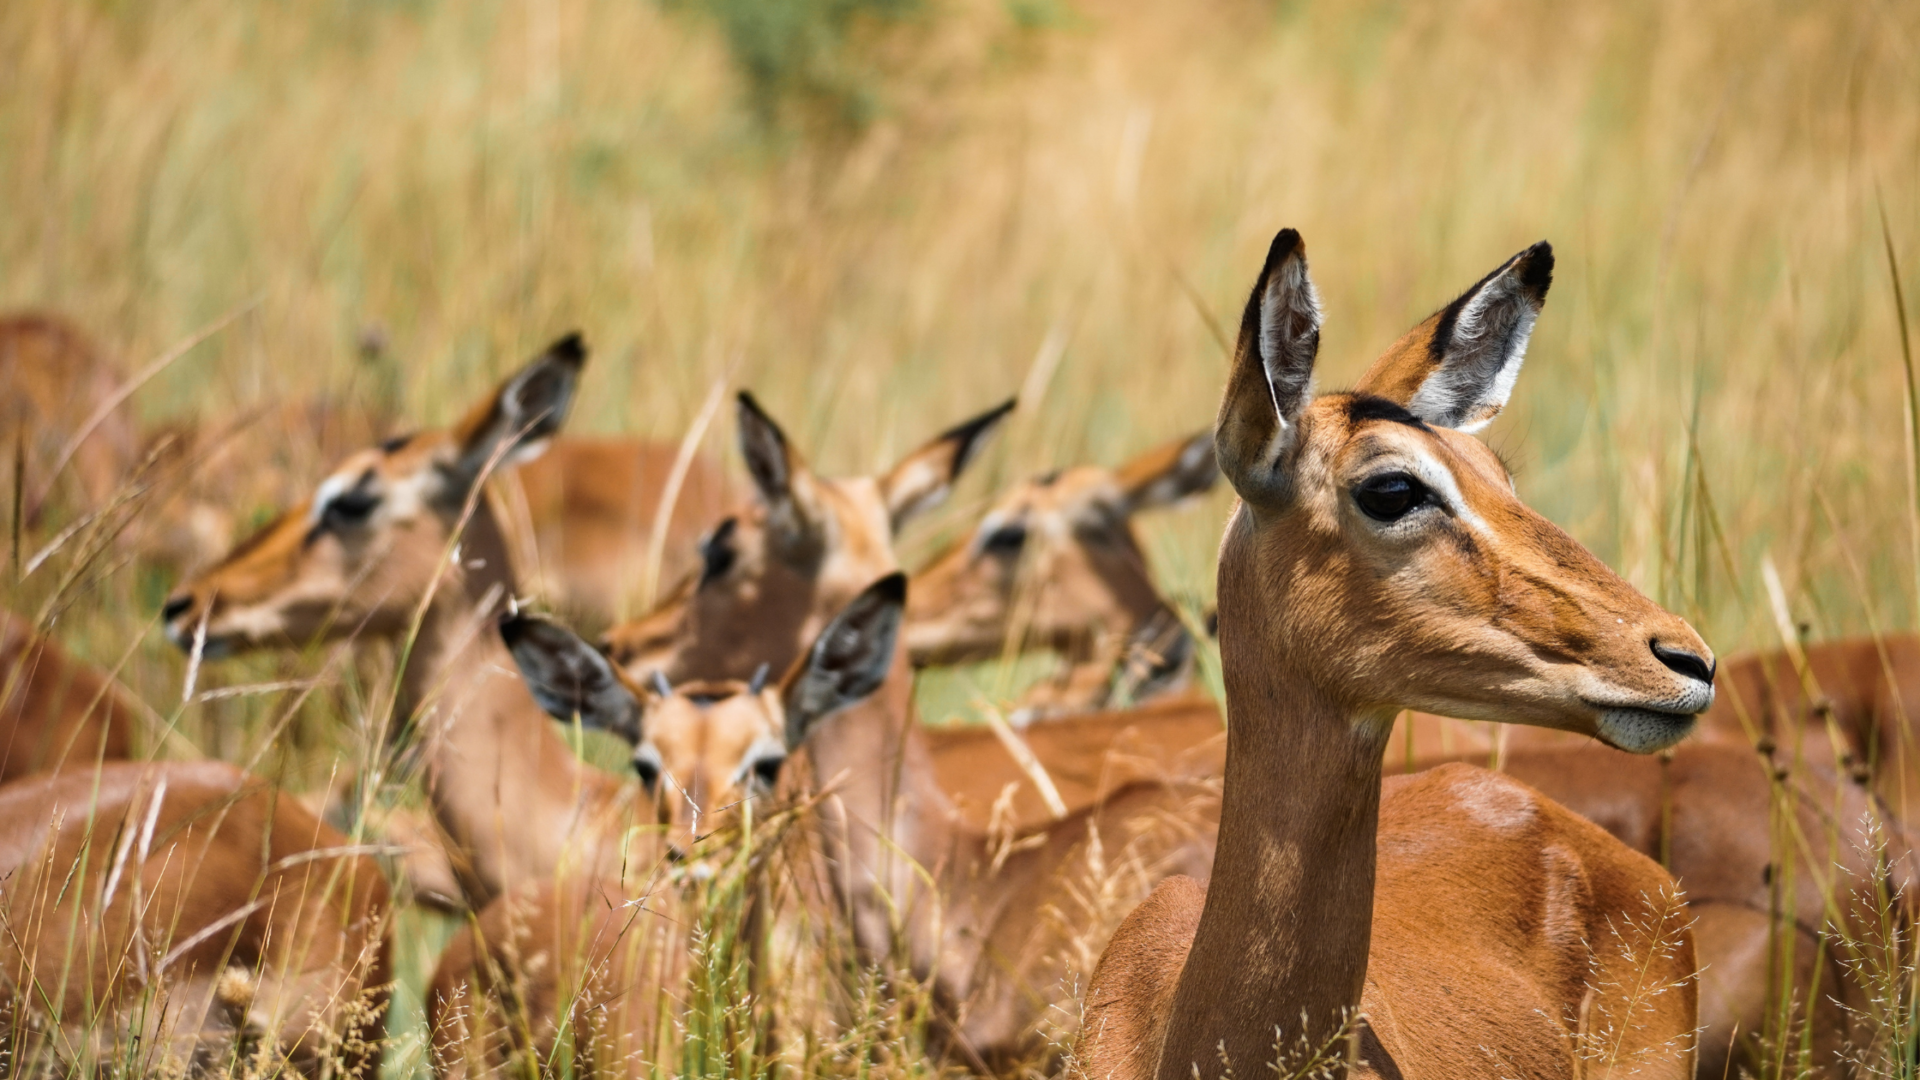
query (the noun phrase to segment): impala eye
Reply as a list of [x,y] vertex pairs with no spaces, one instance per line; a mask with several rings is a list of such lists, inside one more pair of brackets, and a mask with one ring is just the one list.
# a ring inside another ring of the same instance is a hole
[[1023,522],[1011,522],[997,527],[982,540],[982,550],[993,555],[1007,557],[1016,555],[1023,549],[1029,532]]
[[1433,501],[1431,490],[1409,474],[1396,472],[1374,476],[1360,482],[1353,490],[1354,501],[1368,517],[1381,522],[1394,522],[1420,506]]
[[765,755],[752,760],[750,767],[754,781],[765,791],[771,792],[776,785],[785,760],[785,755]]
[[663,769],[663,761],[659,751],[651,742],[643,742],[636,748],[632,757],[632,766],[643,787],[650,793],[655,792]]
[[357,526],[365,524],[382,500],[378,494],[356,488],[339,494],[327,503],[324,514],[325,520],[330,526]]

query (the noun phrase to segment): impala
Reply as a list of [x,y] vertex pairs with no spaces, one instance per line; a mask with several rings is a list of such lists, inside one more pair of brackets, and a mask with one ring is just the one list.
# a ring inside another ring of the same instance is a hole
[[[680,450],[678,444],[636,439],[556,436],[543,454],[497,476],[489,498],[510,542],[514,564],[526,571],[528,587],[560,605],[603,621],[614,619],[643,582],[656,518],[663,508],[668,515],[659,550],[663,580],[673,580],[692,567],[697,533],[725,510],[728,488],[718,467],[709,456],[692,454],[671,505],[661,505]],[[254,509],[280,506],[307,477],[391,432],[391,417],[316,401],[294,401],[250,411],[228,423],[174,422],[147,431],[147,442],[166,469],[150,510],[135,523],[135,546],[147,561],[185,571],[198,569],[224,554],[238,537],[239,526]]]
[[1571,730],[1644,754],[1679,741],[1712,700],[1712,656],[1690,627],[1641,596],[1560,531],[1520,503],[1498,458],[1470,435],[1504,407],[1552,274],[1545,243],[1523,251],[1401,339],[1366,373],[1356,393],[1312,394],[1321,318],[1299,235],[1278,234],[1248,301],[1215,441],[1222,470],[1241,496],[1221,548],[1217,599],[1230,726],[1216,859],[1210,885],[1178,877],[1164,880],[1112,938],[1088,991],[1081,1060],[1091,1077],[1220,1075],[1331,1054],[1336,1070],[1383,1076],[1693,1075],[1694,955],[1671,880],[1656,864],[1521,784],[1468,766],[1448,765],[1383,786],[1381,760],[1392,717],[1402,707]]
[[906,643],[916,666],[992,660],[1024,649],[1049,649],[1061,655],[1061,671],[1029,691],[1020,704],[1024,715],[1105,707],[1119,666],[1124,700],[1134,701],[1183,686],[1190,674],[1192,645],[1178,611],[1160,595],[1132,521],[1136,513],[1177,504],[1210,490],[1217,477],[1210,430],[1151,450],[1115,469],[1081,466],[1047,474],[1022,484],[998,498],[971,533],[913,577]]
[[658,515],[666,514],[658,548],[661,559],[656,580],[674,582],[696,566],[698,536],[730,508],[730,486],[716,461],[704,454],[691,455],[671,502],[663,506],[681,448],[676,442],[625,438],[573,436],[558,438],[547,452],[502,478],[503,500],[517,550],[528,551],[521,564],[537,569],[533,591],[551,598],[551,603],[605,625],[627,614],[627,605],[642,599]]
[[565,863],[585,873],[616,873],[624,858],[624,835],[637,804],[635,788],[579,761],[515,674],[492,623],[509,587],[497,527],[477,489],[489,468],[537,451],[564,421],[586,353],[578,337],[568,336],[511,377],[452,428],[390,441],[350,456],[319,484],[312,498],[285,513],[217,564],[188,581],[165,605],[166,633],[182,648],[217,656],[249,649],[293,647],[317,639],[357,635],[408,640],[400,683],[400,717],[413,723],[430,806],[447,839],[466,898],[477,908],[494,898],[512,881],[551,877]]
[[[570,878],[530,883],[499,898],[449,942],[427,995],[436,1069],[442,1076],[513,1071],[516,1055],[538,1065],[553,1062],[562,1027],[569,1029],[586,1071],[596,1075],[643,1075],[669,1060],[676,1015],[686,995],[708,865],[691,872],[687,859],[715,857],[702,846],[709,836],[731,834],[749,802],[771,797],[789,751],[783,735],[790,725],[807,725],[874,692],[879,677],[838,678],[803,661],[772,687],[763,674],[751,680],[636,687],[598,651],[555,622],[518,615],[502,621],[501,633],[535,696],[553,716],[620,735],[634,745],[633,766],[650,795],[667,862],[646,866],[642,882]],[[827,633],[867,631],[830,624]],[[891,639],[866,645],[891,652]]]
[[120,372],[104,351],[73,323],[52,314],[23,312],[0,316],[0,438],[4,439],[8,478],[14,477],[16,447],[26,452],[18,464],[26,484],[18,499],[30,524],[38,520],[48,497],[57,490],[73,491],[82,510],[102,509],[135,460],[137,443],[130,412],[120,404]]
[[907,521],[944,501],[959,477],[1014,406],[1011,400],[944,432],[906,456],[884,475],[828,479],[814,472],[750,393],[738,397],[739,445],[753,482],[754,499],[748,508],[716,525],[700,544],[701,566],[651,613],[608,631],[602,648],[639,680],[658,670],[676,681],[688,678],[745,679],[763,663],[783,671],[830,616],[874,579],[897,568],[892,538]]
[[140,714],[138,705],[110,676],[78,660],[18,615],[0,610],[0,783],[38,771],[92,761],[126,759],[132,750],[132,728]]
[[218,762],[140,764],[119,762],[20,780],[0,788],[0,920],[0,1042],[11,1074],[87,1065],[145,1075],[219,1066],[223,1054],[289,1059],[306,1074],[377,1075],[389,982],[386,885],[374,860],[265,781]]
[[1708,740],[1759,746],[1787,767],[1802,759],[1831,764],[1877,792],[1903,821],[1913,823],[1920,805],[1920,673],[1920,636],[1898,634],[1874,638],[1843,639],[1804,647],[1805,675],[1785,650],[1733,658],[1722,665],[1714,707],[1702,718],[1702,733]]
[[1919,900],[1912,837],[1896,823],[1887,822],[1872,797],[1814,765],[1783,777],[1747,747],[1684,743],[1668,759],[1629,755],[1591,743],[1579,746],[1514,750],[1503,763],[1503,771],[1595,823],[1638,852],[1661,861],[1685,890],[1700,966],[1699,1076],[1763,1075],[1770,1055],[1797,1044],[1799,1033],[1781,1025],[1806,1024],[1813,1077],[1846,1075],[1839,1056],[1847,1047],[1868,1048],[1879,1036],[1869,1021],[1876,971],[1870,962],[1887,931],[1873,900],[1884,889],[1895,911],[1911,911]]

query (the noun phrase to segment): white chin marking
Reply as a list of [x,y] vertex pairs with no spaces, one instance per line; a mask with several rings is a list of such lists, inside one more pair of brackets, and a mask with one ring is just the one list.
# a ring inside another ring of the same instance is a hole
[[1631,708],[1609,708],[1602,713],[1598,726],[1598,733],[1608,743],[1624,751],[1646,754],[1665,749],[1675,744],[1692,732],[1696,717]]

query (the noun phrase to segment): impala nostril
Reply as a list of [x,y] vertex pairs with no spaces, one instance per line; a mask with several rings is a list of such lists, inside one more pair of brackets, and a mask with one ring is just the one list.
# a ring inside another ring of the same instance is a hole
[[170,623],[187,612],[192,605],[192,597],[183,595],[171,598],[165,602],[162,611],[163,622]]
[[1713,681],[1717,665],[1690,651],[1665,646],[1656,640],[1650,643],[1652,652],[1667,668],[1685,677],[1709,684]]

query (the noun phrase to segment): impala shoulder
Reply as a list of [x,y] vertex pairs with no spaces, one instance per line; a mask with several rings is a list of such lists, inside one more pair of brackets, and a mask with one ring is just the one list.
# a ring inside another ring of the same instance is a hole
[[1155,1075],[1164,1034],[1164,1025],[1204,907],[1206,885],[1189,876],[1177,875],[1163,879],[1117,928],[1089,982],[1076,1075],[1087,1080],[1138,1080]]

